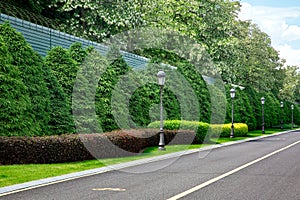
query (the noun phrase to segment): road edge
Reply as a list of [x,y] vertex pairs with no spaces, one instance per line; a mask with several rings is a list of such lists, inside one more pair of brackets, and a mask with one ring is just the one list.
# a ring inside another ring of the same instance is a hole
[[218,144],[208,146],[197,149],[186,150],[178,152],[163,155],[149,158],[141,159],[124,163],[117,164],[104,167],[87,170],[72,173],[53,177],[37,180],[13,185],[0,188],[0,197],[3,196],[23,191],[54,184],[80,178],[99,174],[115,170],[125,169],[124,168],[136,166],[147,163],[152,162],[168,159],[199,152],[211,150],[232,145],[260,139],[269,137],[273,137],[279,135],[284,134],[298,130],[289,130],[287,131],[280,132],[272,134],[260,136],[252,138],[248,138],[243,140],[240,140]]

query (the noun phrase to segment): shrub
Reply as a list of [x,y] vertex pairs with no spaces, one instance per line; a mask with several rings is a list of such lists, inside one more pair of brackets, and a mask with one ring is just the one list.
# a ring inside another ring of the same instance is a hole
[[[206,137],[209,138],[207,135],[209,129],[209,125],[208,123],[192,121],[178,120],[167,120],[165,121],[164,122],[164,129],[167,130],[180,130],[184,131],[189,130],[194,131],[194,136],[196,139],[195,143],[202,143],[204,142]],[[148,128],[159,128],[160,126],[160,122],[158,121],[157,121],[150,123],[148,126]]]
[[[108,158],[128,156],[132,156],[137,154],[146,147],[153,146],[157,146],[159,142],[158,131],[151,129],[142,129],[140,130],[117,130],[112,132],[101,134],[66,134],[57,136],[29,137],[0,137],[0,161],[0,165],[13,164],[46,163],[52,163],[71,162],[94,159]],[[167,130],[165,133],[165,140],[166,144],[190,144],[194,138],[194,132],[190,131],[185,131]]]
[[[210,125],[211,137],[230,137],[231,128],[231,124],[226,124],[222,125],[218,124],[212,124],[214,125]],[[236,137],[240,137],[247,136],[248,132],[248,127],[246,124],[240,123],[235,123],[234,126],[234,136]]]

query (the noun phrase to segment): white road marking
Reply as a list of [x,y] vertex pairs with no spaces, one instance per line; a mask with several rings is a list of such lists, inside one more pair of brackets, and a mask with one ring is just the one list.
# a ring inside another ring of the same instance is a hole
[[275,151],[271,153],[257,159],[241,166],[237,168],[219,176],[201,184],[194,187],[186,191],[179,194],[168,199],[166,200],[176,200],[188,195],[205,187],[226,177],[231,175],[245,168],[263,160],[276,154],[294,146],[300,143],[300,140],[296,142],[285,147]]
[[126,189],[120,188],[95,188],[91,190],[95,191],[126,191]]
[[30,186],[26,188],[16,190],[9,192],[7,192],[0,194],[0,197],[3,196],[20,192],[33,189],[37,188],[51,185],[64,182],[77,179],[90,176],[95,175],[102,173],[108,172],[110,170],[105,170],[107,171],[97,172],[90,174],[79,176],[68,178],[61,180],[51,182],[37,185],[35,186]]

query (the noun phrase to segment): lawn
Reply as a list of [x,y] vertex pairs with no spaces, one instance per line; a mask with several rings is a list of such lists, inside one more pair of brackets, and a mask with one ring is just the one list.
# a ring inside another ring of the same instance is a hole
[[[37,164],[15,165],[6,165],[0,166],[0,187],[8,186],[10,185],[22,183],[34,180],[56,176],[91,169],[98,168],[106,166],[135,160],[154,156],[163,155],[169,153],[187,150],[188,149],[195,149],[203,147],[203,146],[212,145],[214,143],[222,143],[260,136],[262,135],[260,130],[249,132],[248,137],[224,138],[212,139],[212,143],[212,144],[184,145],[176,145],[166,146],[167,151],[159,151],[157,147],[150,147],[144,150],[140,155],[132,157],[114,158],[103,159],[78,162],[67,163],[51,164]],[[277,129],[266,129],[265,135],[272,134],[283,130]]]

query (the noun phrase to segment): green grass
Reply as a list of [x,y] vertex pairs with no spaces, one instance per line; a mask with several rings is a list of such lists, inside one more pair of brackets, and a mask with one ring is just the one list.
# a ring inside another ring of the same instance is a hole
[[156,156],[174,152],[183,151],[188,149],[192,149],[199,148],[206,145],[204,144],[200,144],[196,145],[178,145],[166,146],[167,150],[165,151],[159,151],[157,147],[149,147],[140,155],[132,157],[112,158],[93,160],[78,162],[67,163],[51,164],[35,164],[13,165],[6,165],[0,166],[0,187],[8,186],[10,185],[22,183],[34,180],[56,176],[85,170],[97,168],[120,163]]
[[[51,164],[37,164],[15,165],[6,165],[0,166],[0,187],[8,186],[10,185],[22,183],[34,180],[56,176],[85,170],[97,168],[120,163],[131,161],[139,159],[162,155],[169,153],[187,150],[188,149],[194,149],[204,147],[211,144],[199,144],[197,145],[176,145],[166,146],[167,151],[159,151],[157,147],[150,147],[145,149],[143,153],[137,156],[131,157],[113,158],[94,160],[78,162],[67,163]],[[212,143],[221,143],[245,139],[250,137],[254,137],[261,136],[261,130],[249,132],[248,137],[222,138],[212,139]],[[281,129],[267,129],[265,134],[271,134],[282,131]]]

